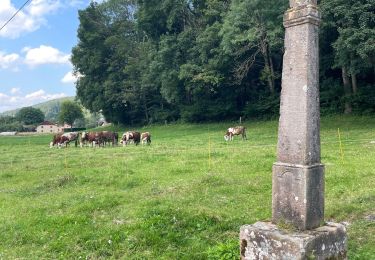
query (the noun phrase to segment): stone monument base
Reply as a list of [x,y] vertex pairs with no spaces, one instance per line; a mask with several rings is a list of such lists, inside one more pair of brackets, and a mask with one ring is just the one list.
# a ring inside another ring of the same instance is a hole
[[336,223],[327,223],[323,226],[312,230],[302,231],[287,231],[279,229],[277,226],[269,222],[258,222],[252,225],[246,225],[241,227],[240,235],[241,249],[241,260],[294,260],[316,259],[321,260],[325,259],[336,260],[342,260],[347,259],[347,240],[346,229],[344,225]]

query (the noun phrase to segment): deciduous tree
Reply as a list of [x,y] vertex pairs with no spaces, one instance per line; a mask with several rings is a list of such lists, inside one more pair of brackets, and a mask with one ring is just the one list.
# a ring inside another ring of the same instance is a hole
[[84,118],[83,113],[81,108],[76,102],[70,101],[64,101],[61,105],[61,109],[59,115],[59,119],[60,123],[66,123],[70,125],[72,129],[75,120]]
[[16,119],[20,122],[24,123],[26,125],[30,125],[37,124],[43,122],[45,116],[43,112],[39,109],[31,107],[24,107],[19,110],[16,115]]

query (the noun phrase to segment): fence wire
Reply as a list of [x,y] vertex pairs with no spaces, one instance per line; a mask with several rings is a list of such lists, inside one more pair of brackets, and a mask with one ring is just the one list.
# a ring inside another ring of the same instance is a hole
[[[40,145],[22,144],[14,145],[26,147],[24,150],[19,150],[19,147],[12,148],[5,152],[0,153],[0,167],[5,166],[4,164],[18,164],[22,162],[33,162],[41,160],[47,160],[56,161],[61,160],[65,162],[70,159],[79,156],[86,160],[92,160],[100,157],[100,159],[107,160],[132,156],[145,155],[172,155],[190,152],[207,154],[208,150],[210,150],[210,155],[215,155],[216,153],[230,150],[231,152],[236,153],[250,152],[255,149],[268,148],[272,147],[276,150],[276,143],[268,144],[253,144],[247,145],[245,140],[244,142],[235,142],[220,144],[212,142],[209,148],[204,142],[200,142],[201,147],[186,147],[182,148],[177,145],[170,145],[154,144],[150,147],[145,145],[139,145],[137,152],[134,147],[124,147],[118,146],[112,147],[108,146],[99,148],[87,147],[83,147],[83,148],[71,146],[67,148],[63,148],[59,149],[46,146],[45,150],[35,152],[26,150],[27,148],[31,150],[36,147],[40,147]],[[343,145],[367,144],[371,145],[371,141],[375,139],[348,139],[341,141]],[[14,150],[20,151],[20,154],[15,155],[15,159],[3,160],[1,158],[9,157],[9,152],[14,152]],[[335,144],[339,145],[339,140],[329,140],[321,142],[321,145]],[[87,151],[86,156],[82,156],[82,152],[86,150]],[[110,150],[114,152],[109,155],[108,152]],[[215,145],[224,145],[216,148]],[[27,156],[27,158],[18,158],[23,156]],[[180,139],[178,143],[184,143]]]

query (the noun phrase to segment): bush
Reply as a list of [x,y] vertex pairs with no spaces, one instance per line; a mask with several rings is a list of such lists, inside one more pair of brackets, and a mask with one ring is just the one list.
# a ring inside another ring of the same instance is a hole
[[281,96],[265,96],[267,97],[263,97],[256,102],[252,103],[248,103],[245,107],[244,112],[243,112],[245,116],[253,118],[264,119],[271,119],[276,117],[279,115],[280,97]]
[[320,100],[321,114],[324,115],[331,115],[333,114],[342,113],[344,110],[345,99],[344,98],[343,88],[337,80],[333,78],[329,78],[322,81],[320,93]]
[[5,124],[0,124],[0,132],[8,132],[15,131],[19,132],[23,131],[23,125],[19,122],[11,122],[13,123]]
[[373,86],[370,85],[359,88],[358,94],[352,96],[351,99],[352,104],[353,108],[353,111],[358,114],[370,114],[375,112],[375,90]]

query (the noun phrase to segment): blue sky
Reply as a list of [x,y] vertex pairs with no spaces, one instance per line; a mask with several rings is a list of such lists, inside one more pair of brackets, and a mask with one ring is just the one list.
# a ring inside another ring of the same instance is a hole
[[[61,97],[75,95],[75,77],[71,74],[72,68],[70,61],[71,50],[77,43],[76,33],[79,23],[77,10],[86,8],[91,0],[32,0],[0,33],[0,112],[12,109],[31,105]],[[26,0],[0,0],[0,27],[4,24]]]

